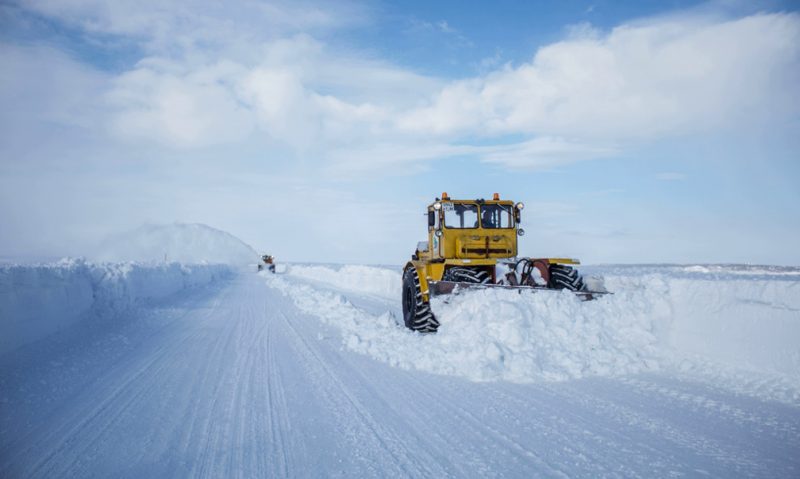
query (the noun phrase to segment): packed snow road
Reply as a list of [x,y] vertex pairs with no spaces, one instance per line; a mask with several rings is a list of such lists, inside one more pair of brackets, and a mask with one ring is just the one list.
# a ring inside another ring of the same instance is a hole
[[[382,361],[343,346],[341,326],[323,319],[286,290],[288,279],[243,275],[184,293],[153,306],[128,313],[137,316],[99,327],[88,323],[1,357],[0,374],[0,477],[682,477],[800,477],[800,409],[796,404],[735,392],[712,382],[691,379],[665,371],[634,372],[610,377],[593,376],[546,382],[472,381],[462,375],[431,374],[391,360]],[[389,311],[376,317],[406,341],[428,341],[388,323],[398,305],[387,297],[360,293],[329,308],[341,320],[343,306],[359,311]],[[337,288],[293,279],[297,287],[324,296]]]

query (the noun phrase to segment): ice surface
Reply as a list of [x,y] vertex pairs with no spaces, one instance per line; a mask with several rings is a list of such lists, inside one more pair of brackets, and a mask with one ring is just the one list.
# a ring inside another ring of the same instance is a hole
[[109,238],[100,245],[97,251],[93,252],[89,257],[101,261],[117,262],[126,261],[153,262],[175,262],[191,264],[206,263],[245,266],[255,264],[260,260],[260,256],[253,248],[229,233],[201,224],[174,223],[158,225],[144,225],[132,231]]

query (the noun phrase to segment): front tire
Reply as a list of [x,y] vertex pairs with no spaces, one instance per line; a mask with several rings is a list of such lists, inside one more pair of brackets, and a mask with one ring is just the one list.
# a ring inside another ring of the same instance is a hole
[[416,270],[412,267],[405,272],[403,278],[403,294],[402,298],[404,322],[406,327],[412,330],[420,332],[436,332],[440,324],[431,311],[429,302],[423,300],[420,288],[420,282]]
[[585,287],[582,277],[579,274],[577,270],[569,266],[560,264],[551,264],[549,268],[550,277],[547,288],[560,290],[565,289],[572,291],[583,291]]

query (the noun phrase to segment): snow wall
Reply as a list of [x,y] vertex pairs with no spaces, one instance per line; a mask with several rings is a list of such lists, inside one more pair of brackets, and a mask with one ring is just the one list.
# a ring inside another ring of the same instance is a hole
[[[397,366],[482,380],[500,379],[523,382],[622,374],[671,368],[708,373],[718,368],[773,373],[796,394],[800,389],[800,269],[739,266],[653,266],[583,267],[583,274],[604,276],[607,288],[615,293],[594,301],[582,302],[567,292],[520,293],[506,290],[469,291],[445,300],[435,298],[432,306],[442,324],[436,335],[420,335],[399,327],[401,280],[399,268],[292,266],[285,277],[265,275],[269,283],[291,297],[299,308],[341,329],[345,346]],[[359,304],[365,296],[385,298],[383,309]]]
[[166,297],[185,289],[206,284],[230,275],[232,271],[228,265],[184,265],[176,263],[149,264],[137,263],[103,264],[69,259],[57,263],[36,265],[0,265],[0,354],[13,350],[23,345],[45,337],[92,315],[107,317],[116,315],[139,303]]
[[620,298],[635,304],[637,294],[641,297],[644,311],[650,310],[660,340],[669,348],[688,356],[705,358],[716,362],[754,371],[768,371],[792,376],[800,381],[800,269],[793,268],[742,266],[688,266],[684,267],[626,267],[606,268],[603,272],[610,290],[619,292]]

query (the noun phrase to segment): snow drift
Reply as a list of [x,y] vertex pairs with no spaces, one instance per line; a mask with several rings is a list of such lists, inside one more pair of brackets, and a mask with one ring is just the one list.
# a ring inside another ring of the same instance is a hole
[[[437,297],[432,305],[442,324],[437,335],[423,335],[410,332],[401,326],[400,287],[384,303],[384,310],[366,311],[356,306],[340,292],[317,289],[312,285],[277,277],[267,277],[269,284],[292,297],[298,307],[341,329],[345,345],[350,349],[407,369],[419,369],[436,373],[463,376],[473,380],[491,380],[500,379],[521,382],[536,380],[560,380],[588,375],[632,372],[658,367],[655,337],[650,319],[625,313],[623,308],[595,303],[582,303],[572,294],[564,292],[534,294],[503,290],[474,291],[451,297],[447,303]],[[368,290],[373,291],[371,277],[361,277]],[[400,278],[399,271],[381,270],[379,278],[388,273]],[[624,314],[608,314],[611,309]]]
[[129,261],[146,262],[177,262],[191,264],[205,263],[244,266],[259,262],[259,255],[253,248],[231,234],[203,224],[193,224],[175,223],[163,225],[144,225],[133,231],[110,238],[101,244],[92,257],[98,261],[119,262]]
[[291,276],[335,286],[344,290],[364,293],[393,298],[397,298],[402,287],[402,278],[398,270],[394,270],[378,267],[355,265],[347,265],[336,267],[313,265],[289,265],[286,272]]
[[67,259],[57,263],[36,265],[0,265],[0,354],[47,336],[86,318],[93,316],[111,317],[141,302],[163,298],[185,289],[209,283],[231,274],[230,267],[223,265],[183,265],[175,263],[149,264],[128,263],[114,264],[95,264],[81,260]]
[[686,356],[701,358],[743,369],[773,372],[791,376],[800,381],[800,268],[733,265],[727,266],[716,265],[708,266],[608,267],[603,272],[608,287],[627,301],[633,302],[638,299],[649,305],[661,304],[658,314],[659,335],[666,346]]
[[[613,294],[591,302],[581,302],[567,292],[520,293],[504,290],[468,291],[447,300],[436,298],[432,305],[442,324],[437,335],[419,335],[400,327],[400,271],[368,267],[302,268],[287,277],[266,277],[270,285],[291,296],[298,307],[341,329],[345,347],[401,367],[461,376],[476,380],[507,380],[521,382],[570,379],[596,375],[617,375],[668,368],[707,368],[707,364],[774,374],[800,389],[800,269],[706,266],[684,267],[652,266],[585,268],[586,273],[603,276]],[[348,293],[359,291],[387,298],[381,307],[360,305],[359,296]]]

